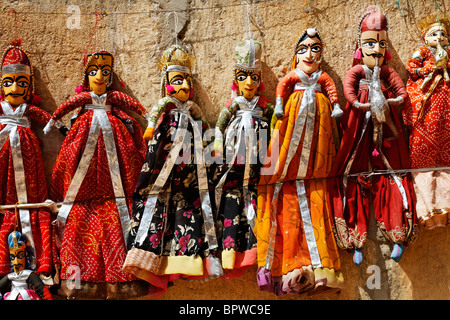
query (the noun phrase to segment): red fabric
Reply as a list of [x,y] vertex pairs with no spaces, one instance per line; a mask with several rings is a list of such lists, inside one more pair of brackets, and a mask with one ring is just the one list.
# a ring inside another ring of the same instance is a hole
[[2,65],[3,66],[11,64],[21,64],[30,66],[30,64],[29,60],[27,56],[23,51],[16,47],[12,47],[14,48],[9,49],[6,54]]
[[383,14],[378,11],[373,11],[365,17],[361,23],[361,32],[370,31],[386,30],[387,28],[387,20],[384,14]]
[[[434,59],[433,54],[427,46],[423,45],[416,50],[420,53],[423,59],[410,58],[407,68],[410,74],[407,84],[408,93],[411,98],[411,105],[404,109],[403,114],[403,118],[406,125],[411,129],[410,142],[410,154],[412,168],[439,167],[450,166],[450,87],[442,78],[438,84],[424,106],[424,116],[418,120],[418,114],[422,107],[422,100],[424,96],[424,92],[428,92],[430,87],[434,80],[430,81],[423,91],[420,89],[425,77],[432,70],[434,63]],[[416,75],[415,71],[418,67],[420,77]],[[447,52],[450,57],[450,48],[447,48]],[[433,79],[437,76],[437,72]]]
[[[45,201],[48,197],[48,191],[46,185],[46,180],[39,140],[34,132],[29,128],[17,126],[18,134],[19,132],[27,190],[28,203],[37,203]],[[50,273],[52,269],[52,259],[50,222],[51,222],[50,212],[44,208],[38,209],[29,209],[30,215],[33,239],[35,243],[37,264],[37,273],[43,272]],[[14,170],[9,137],[6,142],[0,150],[0,182],[1,186],[0,197],[0,204],[15,204],[18,202],[15,182]],[[7,237],[15,229],[15,214],[14,210],[5,210],[4,214],[0,214],[0,275],[5,275],[10,273],[10,264],[9,249],[7,243]],[[41,109],[32,105],[28,105],[24,115],[41,124],[46,124],[50,117],[48,113]],[[1,131],[6,125],[0,124]],[[3,114],[1,107],[0,114]]]
[[[347,100],[345,111],[341,119],[342,138],[327,185],[327,195],[330,209],[335,219],[336,228],[343,228],[338,231],[338,244],[344,249],[360,248],[364,244],[367,234],[370,210],[369,193],[372,193],[375,218],[379,226],[383,224],[388,232],[395,238],[395,242],[406,243],[410,231],[407,225],[406,213],[402,209],[402,198],[397,186],[388,175],[378,175],[372,177],[372,185],[371,189],[366,189],[358,183],[356,178],[349,178],[346,192],[347,200],[345,211],[343,213],[343,200],[342,175],[361,135],[365,111],[351,106],[356,101],[363,103],[368,102],[368,85],[359,85],[360,79],[366,78],[362,65],[356,65],[346,75],[344,81],[344,94]],[[370,119],[367,130],[362,139],[351,168],[350,173],[370,171],[372,169],[385,170],[386,168],[382,161],[381,156],[374,156],[370,153],[374,150],[373,133],[373,124]],[[410,168],[407,145],[403,135],[398,112],[395,107],[391,107],[391,115],[399,134],[399,138],[383,145],[381,149],[385,155],[393,169],[401,169]],[[402,96],[406,105],[410,104],[403,82],[397,73],[390,66],[382,65],[380,75],[382,82],[382,89],[385,94],[386,98]],[[408,202],[409,212],[414,212],[415,197],[411,178],[409,174],[403,178],[402,183],[406,191]],[[390,129],[383,124],[384,140],[392,135]]]
[[[76,265],[81,268],[81,281],[104,282],[131,281],[134,277],[124,272],[122,266],[126,256],[126,249],[123,239],[122,230],[117,211],[104,143],[101,133],[96,146],[96,150],[85,178],[82,183],[74,204],[68,218],[61,248],[61,279],[67,279],[74,272],[66,269],[72,265]],[[142,131],[138,123],[121,109],[127,109],[142,115],[146,113],[145,108],[137,101],[122,92],[114,91],[108,91],[106,104],[112,106],[112,111],[106,111],[114,134],[122,181],[130,214],[131,212],[131,199],[143,162],[146,150],[146,145],[142,137]],[[69,112],[78,108],[82,108],[77,119],[64,141],[54,167],[50,193],[53,200],[62,201],[75,173],[86,144],[92,119],[93,111],[84,109],[85,104],[92,104],[90,92],[82,92],[72,97],[56,109],[52,117],[55,121]],[[119,118],[132,120],[134,133],[130,132]]]

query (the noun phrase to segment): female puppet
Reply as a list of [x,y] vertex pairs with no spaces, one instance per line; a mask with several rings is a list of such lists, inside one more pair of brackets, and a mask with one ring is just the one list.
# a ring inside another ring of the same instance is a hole
[[116,283],[129,281],[134,278],[121,269],[126,256],[126,238],[131,209],[131,200],[133,192],[145,154],[146,147],[142,131],[137,121],[128,115],[124,110],[130,110],[142,116],[146,115],[146,110],[139,102],[124,93],[112,89],[116,78],[113,70],[114,58],[108,51],[97,51],[84,57],[84,71],[82,85],[76,89],[80,92],[70,98],[56,109],[44,130],[45,133],[49,132],[56,121],[75,109],[80,109],[63,143],[53,171],[50,195],[54,201],[64,201],[57,217],[58,241],[60,241],[61,279],[67,279],[79,269],[80,281]]
[[220,113],[216,126],[215,141],[215,149],[216,155],[221,154],[223,149],[223,134],[225,134],[225,165],[221,166],[217,173],[219,180],[216,186],[216,205],[218,209],[219,216],[218,220],[221,226],[222,266],[227,277],[239,276],[249,267],[256,264],[256,238],[253,232],[256,209],[257,186],[261,164],[260,158],[265,154],[258,154],[265,149],[260,143],[267,143],[269,139],[269,126],[273,111],[273,106],[267,98],[257,94],[262,88],[261,55],[261,44],[251,39],[239,43],[235,48],[237,61],[234,67],[233,96],[227,103]]
[[0,213],[0,275],[8,274],[10,269],[10,262],[7,244],[7,237],[14,229],[16,225],[20,226],[21,232],[26,235],[33,250],[30,254],[31,263],[30,268],[38,273],[52,273],[52,258],[50,230],[51,217],[48,208],[19,208],[23,204],[34,204],[44,202],[48,197],[44,168],[39,139],[31,128],[31,121],[45,125],[50,118],[49,113],[36,106],[41,98],[34,94],[34,77],[31,63],[27,55],[20,47],[21,39],[12,42],[3,55],[2,62],[2,93],[0,111],[0,163],[1,183],[0,204],[5,205],[17,205],[17,214],[14,208]]
[[125,270],[152,284],[151,294],[160,295],[166,291],[168,282],[180,278],[199,279],[222,275],[221,263],[214,256],[218,246],[215,229],[209,187],[211,185],[203,153],[202,130],[206,130],[208,125],[199,106],[190,100],[193,90],[191,72],[195,60],[183,46],[173,45],[162,54],[159,61],[159,69],[161,73],[161,98],[150,111],[150,122],[144,136],[149,140],[147,153],[133,198],[133,212],[128,245],[129,251],[124,266]]
[[330,170],[338,145],[338,134],[335,120],[332,116],[332,112],[339,113],[338,94],[334,83],[328,74],[319,68],[323,57],[323,44],[319,33],[314,27],[303,31],[296,44],[292,64],[293,70],[279,81],[276,91],[276,104],[274,114],[278,117],[273,132],[268,153],[276,163],[274,172],[270,173],[261,171],[261,178],[258,187],[257,216],[258,282],[261,290],[271,291],[278,295],[289,293],[298,294],[307,292],[313,294],[340,290],[343,285],[343,278],[340,272],[340,260],[326,201],[326,178]]
[[422,32],[423,45],[417,48],[412,55],[407,66],[410,76],[406,87],[411,100],[411,105],[404,109],[403,114],[404,121],[410,130],[410,151],[411,165],[412,169],[431,168],[437,168],[429,171],[422,171],[412,172],[417,200],[416,208],[418,217],[421,223],[428,229],[448,226],[450,217],[450,171],[437,169],[438,167],[450,167],[450,70],[449,17],[442,15],[431,15],[418,22]]
[[52,300],[52,296],[48,289],[37,274],[30,269],[30,258],[32,258],[29,253],[29,241],[25,235],[16,231],[9,234],[7,241],[9,249],[11,267],[12,269],[9,274],[0,279],[0,292],[3,296],[3,300]]
[[328,197],[330,208],[334,216],[336,237],[339,246],[344,249],[353,250],[353,262],[358,265],[362,262],[362,248],[366,240],[370,213],[370,202],[372,202],[377,225],[382,232],[394,245],[391,256],[396,262],[400,259],[404,247],[414,239],[416,234],[415,211],[415,197],[410,173],[398,174],[391,171],[398,169],[409,169],[409,163],[407,155],[408,150],[401,128],[397,107],[403,103],[407,106],[409,102],[405,87],[399,75],[384,62],[392,57],[387,50],[387,35],[388,27],[387,18],[374,7],[370,7],[360,20],[359,27],[358,49],[355,55],[355,64],[346,75],[344,81],[344,94],[347,102],[344,114],[341,120],[342,137],[340,147],[335,160],[328,184]]

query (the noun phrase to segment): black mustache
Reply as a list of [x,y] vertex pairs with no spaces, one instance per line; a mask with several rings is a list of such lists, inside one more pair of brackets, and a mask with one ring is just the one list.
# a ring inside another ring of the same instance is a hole
[[375,58],[376,57],[380,58],[384,56],[381,54],[373,53],[371,54],[365,54],[366,57],[373,56]]

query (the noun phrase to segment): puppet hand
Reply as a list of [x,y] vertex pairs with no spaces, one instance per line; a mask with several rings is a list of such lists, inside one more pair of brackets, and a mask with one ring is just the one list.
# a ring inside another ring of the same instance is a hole
[[331,112],[331,117],[336,118],[340,118],[343,114],[343,112],[338,103],[335,103],[333,109],[332,114]]
[[155,129],[154,127],[147,127],[147,128],[144,133],[143,138],[147,141],[152,140],[153,138],[154,133]]
[[403,103],[403,98],[400,96],[396,98],[391,98],[387,99],[388,104],[391,106],[397,107],[398,106]]
[[53,128],[53,126],[55,122],[52,118],[46,125],[43,129],[44,134],[48,134]]
[[275,114],[277,118],[280,118],[284,116],[284,114],[283,105],[279,104],[276,104],[274,111]]
[[62,125],[64,126],[62,126],[58,129],[63,136],[67,136],[67,134],[69,130],[66,126]]
[[370,110],[371,105],[369,104],[371,103],[360,103],[359,101],[355,101],[357,102],[353,103],[353,107],[366,111]]

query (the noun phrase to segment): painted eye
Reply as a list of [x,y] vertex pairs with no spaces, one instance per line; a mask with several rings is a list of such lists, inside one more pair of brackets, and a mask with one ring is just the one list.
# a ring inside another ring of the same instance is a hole
[[20,81],[16,84],[20,87],[25,88],[29,87],[29,83],[25,81]]
[[91,76],[95,76],[97,74],[97,70],[92,70],[88,72],[88,75]]
[[178,79],[173,81],[170,83],[173,85],[181,85],[183,84],[183,80],[182,79]]
[[111,73],[111,71],[109,70],[102,70],[102,75],[105,77],[109,76]]
[[8,80],[3,82],[3,87],[11,87],[13,84],[13,82]]
[[245,81],[245,80],[247,77],[247,75],[241,74],[242,75],[238,75],[236,78],[236,80],[240,82]]
[[321,52],[322,48],[319,46],[313,46],[311,49],[312,52],[316,53]]
[[369,49],[373,49],[375,46],[375,42],[365,42],[367,43],[363,43],[362,46]]
[[307,52],[307,48],[303,47],[304,48],[300,48],[297,52],[297,54],[303,54]]
[[251,78],[252,80],[257,82],[260,81],[260,76],[256,74],[252,75]]

